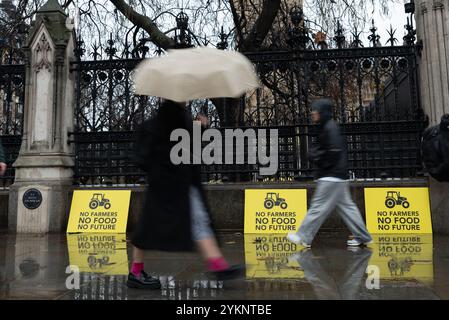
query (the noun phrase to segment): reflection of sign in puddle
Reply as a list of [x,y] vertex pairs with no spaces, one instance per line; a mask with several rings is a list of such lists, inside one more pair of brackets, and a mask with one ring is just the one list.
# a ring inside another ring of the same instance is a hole
[[80,272],[96,273],[110,275],[128,275],[128,261],[126,241],[126,234],[68,234],[67,238],[70,262],[71,265],[79,266]]
[[264,235],[250,234],[245,234],[245,258],[247,267],[246,278],[304,278],[304,273],[296,260],[290,257],[300,249],[297,245],[290,242],[285,238],[285,234]]
[[417,280],[426,283],[433,283],[433,242],[431,234],[421,235],[373,235],[374,240],[374,244],[369,246],[374,250],[369,264],[379,266],[381,279],[408,280]]

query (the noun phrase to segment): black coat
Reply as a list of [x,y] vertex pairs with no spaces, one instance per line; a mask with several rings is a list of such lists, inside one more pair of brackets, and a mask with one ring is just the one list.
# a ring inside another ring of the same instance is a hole
[[431,127],[424,131],[421,147],[422,159],[426,169],[432,177],[441,182],[449,182],[449,115],[448,117],[448,123],[444,126],[442,121],[440,125]]
[[318,133],[315,144],[309,154],[309,158],[315,165],[315,179],[319,179],[325,177],[334,177],[346,180],[349,178],[348,173],[348,160],[346,142],[337,123],[332,118],[332,106],[329,100],[323,99],[315,102],[312,108],[320,113],[320,123],[318,126]]
[[175,165],[170,161],[170,150],[179,142],[170,142],[170,136],[173,130],[180,128],[188,130],[191,134],[193,122],[186,108],[175,103],[168,101],[161,105],[155,117],[144,122],[137,138],[136,145],[135,160],[138,166],[147,172],[149,188],[146,192],[145,206],[131,240],[132,244],[138,248],[145,250],[180,251],[190,251],[194,249],[191,230],[189,190],[192,185],[197,187],[205,200],[200,178],[200,170],[198,166],[185,164]]

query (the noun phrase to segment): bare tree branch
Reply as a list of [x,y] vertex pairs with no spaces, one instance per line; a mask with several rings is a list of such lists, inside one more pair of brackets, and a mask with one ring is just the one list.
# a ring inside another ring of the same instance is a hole
[[153,21],[149,18],[137,12],[123,0],[110,0],[119,11],[125,16],[134,24],[145,30],[151,37],[151,41],[161,48],[166,49],[172,48],[175,44],[174,40],[162,33]]

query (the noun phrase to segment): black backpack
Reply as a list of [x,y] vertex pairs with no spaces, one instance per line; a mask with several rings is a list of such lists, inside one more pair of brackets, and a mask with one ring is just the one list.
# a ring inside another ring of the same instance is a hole
[[425,167],[431,176],[439,182],[449,182],[449,132],[442,135],[441,129],[441,125],[437,125],[429,128],[424,131],[421,146],[422,159]]

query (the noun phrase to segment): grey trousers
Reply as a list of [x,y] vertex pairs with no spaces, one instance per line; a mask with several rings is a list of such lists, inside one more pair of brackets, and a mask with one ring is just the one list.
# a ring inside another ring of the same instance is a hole
[[[318,299],[329,300],[337,300],[341,299],[348,300],[355,300],[359,299],[362,290],[366,272],[372,252],[366,248],[356,248],[355,252],[348,251],[338,258],[347,262],[344,273],[341,278],[339,272],[337,277],[331,277],[325,270],[320,262],[321,259],[317,259],[313,252],[313,249],[298,253],[295,256],[299,264],[303,269],[306,280],[311,284]],[[330,270],[333,270],[331,265]]]
[[356,205],[352,200],[349,189],[349,182],[345,181],[340,182],[318,181],[317,188],[312,199],[311,206],[297,233],[306,244],[311,244],[316,234],[321,226],[335,208],[343,221],[354,236],[355,239],[364,243],[370,242],[372,238],[367,229],[360,213]]
[[196,187],[190,186],[190,203],[191,219],[192,237],[194,241],[198,241],[214,237],[214,234],[210,225],[210,220],[209,215],[203,202],[201,198],[200,191]]

